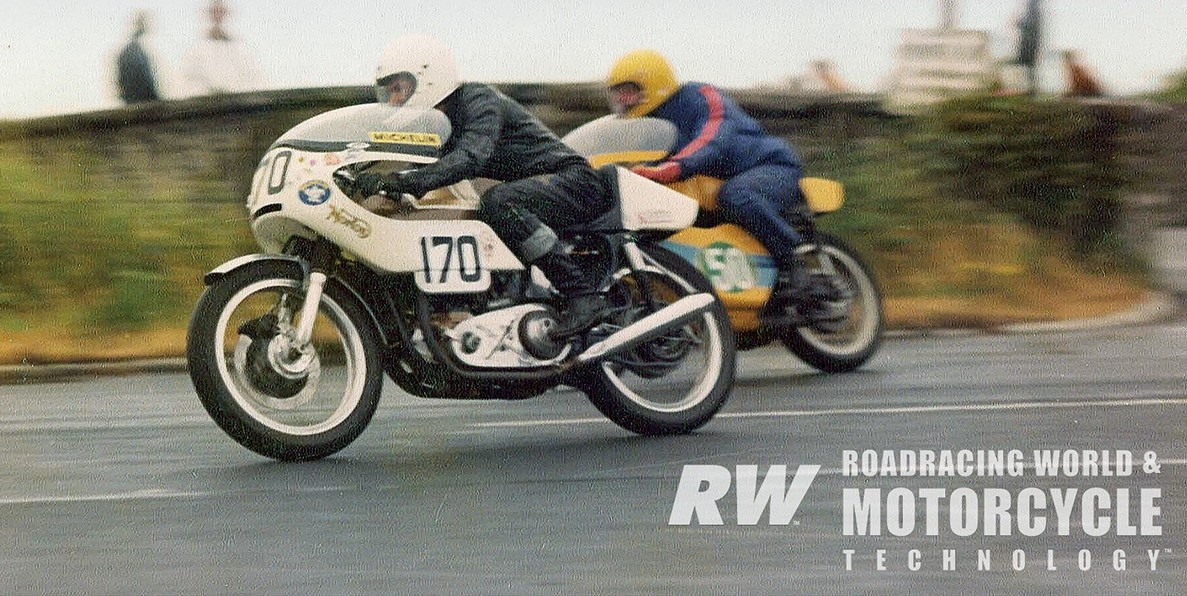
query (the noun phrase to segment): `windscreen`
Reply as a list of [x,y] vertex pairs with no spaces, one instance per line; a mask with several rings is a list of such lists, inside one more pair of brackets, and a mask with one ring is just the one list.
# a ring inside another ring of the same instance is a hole
[[561,140],[585,157],[632,152],[658,152],[665,155],[671,151],[676,140],[676,127],[668,121],[656,118],[621,118],[613,115],[609,115],[590,122],[572,131]]
[[370,103],[332,110],[309,119],[297,125],[285,133],[274,143],[273,147],[285,146],[310,151],[341,151],[350,148],[364,148],[374,151],[385,151],[435,156],[448,140],[451,130],[448,118],[438,110],[408,108]]

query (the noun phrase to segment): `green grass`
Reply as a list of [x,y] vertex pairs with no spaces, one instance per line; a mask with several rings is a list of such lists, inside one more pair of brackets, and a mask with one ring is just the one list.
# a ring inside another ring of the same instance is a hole
[[240,220],[227,227],[223,222],[243,217],[236,205],[204,204],[186,196],[183,189],[162,185],[154,194],[137,196],[89,176],[85,158],[70,160],[70,165],[48,168],[8,155],[0,155],[0,196],[9,198],[0,203],[0,253],[11,256],[0,261],[0,330],[28,333],[33,337],[91,337],[163,326],[183,325],[200,288],[200,275],[223,259],[252,249],[250,234]]
[[1132,304],[1143,295],[1145,284],[1142,267],[1117,244],[1097,243],[1090,255],[1077,252],[1068,236],[1058,229],[1041,230],[1025,222],[1026,216],[1001,210],[998,203],[953,194],[950,180],[936,173],[936,156],[919,146],[919,137],[909,129],[899,138],[881,138],[855,146],[845,154],[835,153],[812,161],[806,174],[838,179],[846,184],[846,207],[821,219],[821,227],[842,237],[863,254],[872,265],[886,294],[889,324],[899,327],[961,326],[984,327],[1006,322],[1093,316]]

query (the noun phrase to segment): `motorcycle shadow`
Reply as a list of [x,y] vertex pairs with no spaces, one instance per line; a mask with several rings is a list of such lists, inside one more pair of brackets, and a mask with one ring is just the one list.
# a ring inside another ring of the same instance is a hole
[[[734,383],[735,389],[743,387],[758,388],[776,386],[801,390],[819,387],[833,387],[841,385],[857,383],[861,384],[873,382],[887,376],[887,372],[874,369],[864,368],[842,373],[832,373],[819,371],[805,367],[802,371],[798,370],[787,371],[783,370],[760,371],[752,374],[739,374]],[[739,399],[736,395],[731,399]]]
[[470,483],[476,484],[582,480],[619,478],[628,470],[650,476],[645,470],[657,471],[663,476],[679,475],[683,463],[699,456],[699,448],[704,448],[706,455],[712,454],[716,445],[733,433],[722,429],[700,429],[687,435],[654,437],[624,436],[608,421],[603,425],[583,424],[588,428],[575,437],[573,429],[551,429],[546,434],[518,431],[512,435],[455,435],[447,440],[411,445],[405,436],[395,442],[358,442],[343,452],[321,460],[296,463],[260,461],[207,471],[212,482],[237,486],[282,485],[309,491],[355,490],[359,487],[390,488],[421,488]]

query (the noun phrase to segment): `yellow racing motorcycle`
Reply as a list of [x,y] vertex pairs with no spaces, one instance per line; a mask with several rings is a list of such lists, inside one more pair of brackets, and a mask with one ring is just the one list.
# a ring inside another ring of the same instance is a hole
[[[806,363],[824,372],[846,372],[861,366],[879,349],[883,324],[880,292],[871,269],[854,250],[836,237],[816,229],[815,218],[839,209],[845,199],[841,183],[821,178],[803,178],[800,187],[805,200],[802,209],[783,214],[807,241],[803,250],[815,281],[829,284],[828,299],[836,302],[830,310],[844,313],[843,317],[811,322],[800,316],[787,298],[776,291],[777,267],[761,243],[740,227],[723,221],[716,212],[716,194],[723,181],[705,176],[696,176],[667,186],[696,200],[701,208],[696,224],[669,237],[661,244],[696,267],[710,281],[726,309],[736,335],[738,349],[753,349],[777,340]],[[659,162],[669,154],[677,135],[674,125],[658,118],[623,119],[608,115],[576,128],[562,139],[588,159],[594,167]]]

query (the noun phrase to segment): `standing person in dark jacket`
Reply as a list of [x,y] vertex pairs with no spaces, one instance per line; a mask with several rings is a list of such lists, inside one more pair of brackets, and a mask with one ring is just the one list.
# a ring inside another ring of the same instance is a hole
[[678,136],[671,156],[658,165],[634,167],[635,172],[657,182],[669,183],[702,174],[725,180],[716,198],[724,218],[744,228],[761,242],[774,259],[779,270],[779,290],[789,296],[801,314],[817,321],[842,316],[841,312],[831,312],[824,302],[813,297],[818,292],[799,251],[805,240],[781,215],[802,200],[799,188],[802,168],[799,156],[789,144],[769,134],[731,99],[710,84],[692,83],[679,84],[667,60],[660,53],[650,50],[638,50],[621,57],[606,77],[612,108],[620,116],[629,118],[648,116],[668,120],[676,126]]
[[160,96],[152,63],[141,42],[148,29],[148,13],[140,12],[135,15],[132,37],[123,48],[117,59],[117,78],[119,97],[127,104],[160,100]]
[[1017,21],[1018,33],[1018,53],[1013,63],[1026,67],[1028,82],[1028,88],[1027,93],[1032,97],[1036,95],[1038,91],[1037,74],[1041,40],[1042,12],[1040,0],[1026,0],[1026,7]]
[[518,103],[486,84],[460,82],[451,52],[439,40],[415,34],[395,39],[384,52],[375,76],[380,101],[391,105],[439,109],[449,118],[453,131],[438,161],[402,175],[364,172],[359,178],[359,190],[369,196],[381,191],[392,196],[407,193],[417,195],[467,179],[481,177],[504,181],[482,195],[479,215],[525,264],[537,265],[557,290],[566,297],[567,308],[551,335],[559,340],[576,334],[596,324],[606,312],[606,299],[565,251],[555,232],[589,220],[611,208],[614,197],[607,183],[583,158],[567,146]]

